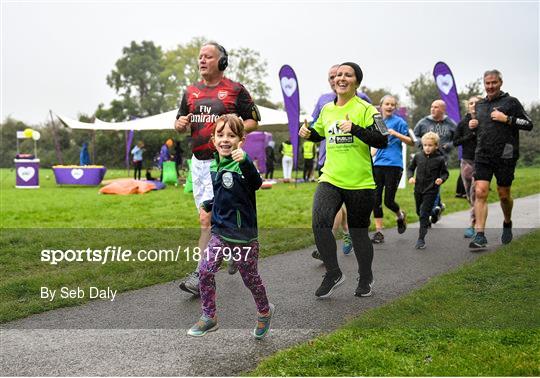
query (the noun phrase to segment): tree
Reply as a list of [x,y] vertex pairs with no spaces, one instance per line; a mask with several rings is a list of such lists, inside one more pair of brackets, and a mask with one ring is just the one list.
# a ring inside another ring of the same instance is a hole
[[248,90],[255,100],[267,98],[270,90],[269,86],[265,82],[264,80],[267,75],[267,62],[260,57],[260,53],[248,48],[240,48],[237,50],[232,49],[229,55],[229,60],[228,77],[243,84]]
[[420,119],[429,114],[431,105],[433,101],[439,98],[439,92],[431,74],[429,73],[423,73],[416,79],[411,82],[406,88],[407,92],[412,104],[409,112],[410,124],[413,128]]
[[115,68],[107,78],[107,84],[112,87],[122,99],[113,101],[109,110],[101,107],[100,115],[114,121],[122,121],[134,116],[143,117],[160,113],[166,110],[166,93],[167,85],[166,78],[162,74],[164,69],[162,49],[151,41],[143,41],[140,45],[133,40],[129,47],[123,47],[123,56],[115,63]]
[[398,102],[399,102],[399,98],[397,95],[393,94],[388,90],[383,88],[371,89],[365,86],[363,86],[359,89],[364,93],[372,100],[372,104],[376,106],[378,106],[379,105],[381,100],[385,95],[390,94],[395,97]]

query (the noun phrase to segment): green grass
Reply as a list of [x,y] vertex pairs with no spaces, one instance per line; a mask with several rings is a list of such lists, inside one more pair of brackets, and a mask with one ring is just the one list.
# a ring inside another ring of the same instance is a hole
[[[56,308],[83,303],[89,299],[49,301],[39,298],[40,286],[47,286],[57,289],[64,285],[87,286],[94,285],[111,286],[121,292],[177,279],[193,269],[196,264],[185,256],[176,262],[123,262],[103,264],[88,262],[68,262],[52,265],[40,261],[41,249],[103,249],[110,245],[132,250],[192,248],[196,246],[199,234],[197,214],[191,193],[184,193],[181,187],[170,186],[166,189],[141,195],[119,196],[99,195],[97,187],[57,187],[51,170],[45,169],[40,170],[40,189],[32,190],[14,189],[14,170],[2,169],[0,173],[0,323]],[[257,195],[261,250],[261,257],[287,252],[314,244],[311,228],[311,209],[315,183],[303,184],[280,184],[269,190],[260,190]],[[538,168],[524,168],[517,171],[513,191],[515,198],[538,192],[537,176]],[[468,209],[466,200],[454,198],[457,170],[452,170],[448,183],[443,186],[443,198],[449,212]],[[411,185],[397,193],[397,201],[408,213],[410,222],[417,221]],[[385,210],[385,227],[395,227],[394,215]],[[106,179],[125,177],[125,171],[113,170],[107,172]],[[497,201],[496,190],[490,193],[489,201]]]
[[454,272],[437,277],[420,289],[388,305],[369,311],[332,333],[276,354],[263,361],[250,375],[255,376],[486,376],[540,376],[540,231],[536,231]]

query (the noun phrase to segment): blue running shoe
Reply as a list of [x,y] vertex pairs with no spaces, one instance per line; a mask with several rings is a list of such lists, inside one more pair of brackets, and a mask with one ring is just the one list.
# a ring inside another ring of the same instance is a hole
[[349,233],[345,233],[343,239],[343,245],[342,250],[345,255],[346,255],[350,254],[353,248],[352,243],[352,241]]
[[416,243],[415,248],[421,250],[425,249],[426,247],[424,239],[418,239]]
[[473,226],[471,226],[467,228],[464,233],[464,238],[473,238],[476,232]]
[[474,237],[472,241],[470,242],[469,247],[472,250],[481,250],[487,248],[487,240],[485,236],[484,235],[480,235],[477,233]]

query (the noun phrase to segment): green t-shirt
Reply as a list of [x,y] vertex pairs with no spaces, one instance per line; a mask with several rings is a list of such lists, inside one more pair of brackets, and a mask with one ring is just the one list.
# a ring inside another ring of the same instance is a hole
[[342,133],[338,125],[346,120],[347,113],[351,122],[363,128],[373,125],[373,116],[378,113],[375,107],[355,95],[354,97],[343,106],[338,106],[331,102],[324,106],[316,122],[312,127],[319,135],[326,138],[326,160],[322,169],[323,175],[319,178],[319,182],[328,182],[337,187],[350,190],[367,189],[375,189],[375,183],[373,177],[370,147],[358,138],[349,133]]

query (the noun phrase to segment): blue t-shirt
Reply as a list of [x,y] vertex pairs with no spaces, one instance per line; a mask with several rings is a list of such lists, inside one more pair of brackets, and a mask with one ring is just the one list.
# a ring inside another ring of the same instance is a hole
[[[374,158],[374,166],[395,166],[403,168],[402,143],[400,139],[394,136],[390,135],[388,137],[388,144],[386,148],[382,149],[378,149]],[[389,129],[393,129],[401,134],[405,136],[409,135],[407,123],[400,117],[395,115],[393,115],[383,120]]]

